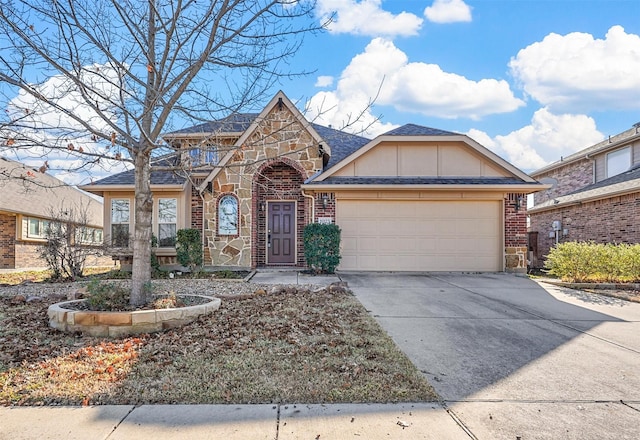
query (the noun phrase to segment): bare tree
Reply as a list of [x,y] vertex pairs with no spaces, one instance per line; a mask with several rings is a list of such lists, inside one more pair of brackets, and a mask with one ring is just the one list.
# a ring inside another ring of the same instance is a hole
[[68,205],[57,210],[52,208],[48,220],[44,221],[43,234],[47,241],[39,250],[40,257],[44,259],[52,273],[52,278],[58,280],[74,280],[78,277],[82,276],[87,258],[94,256],[98,257],[103,255],[102,238],[102,230],[89,226],[89,205],[78,204],[80,205]]
[[75,158],[74,170],[83,170],[91,166],[116,167],[125,161],[135,168],[135,228],[133,234],[132,305],[147,302],[143,286],[151,277],[152,194],[150,187],[151,159],[156,151],[166,147],[159,138],[169,127],[214,118],[222,113],[232,113],[261,101],[268,90],[282,76],[304,73],[285,71],[287,58],[296,53],[304,35],[319,29],[312,21],[313,1],[303,0],[0,0],[0,91],[5,99],[6,110],[0,118],[0,144],[14,148],[21,147],[48,160],[43,171],[56,166],[56,157]]

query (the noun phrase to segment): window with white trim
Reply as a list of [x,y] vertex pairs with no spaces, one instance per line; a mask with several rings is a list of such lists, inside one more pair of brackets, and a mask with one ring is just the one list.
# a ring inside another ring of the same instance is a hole
[[111,244],[116,247],[129,247],[130,207],[130,200],[126,199],[111,199]]
[[189,151],[189,155],[192,166],[207,165],[214,165],[218,164],[219,159],[217,147],[213,145],[209,145],[201,148],[191,148]]
[[160,198],[158,201],[158,247],[175,247],[177,231],[177,198]]
[[76,243],[91,244],[98,244],[102,243],[103,239],[103,232],[101,229],[84,226],[77,226],[75,232],[75,237]]
[[232,195],[225,195],[219,199],[218,210],[218,235],[238,235],[238,201],[236,197]]
[[46,239],[47,229],[51,221],[35,218],[27,218],[28,225],[27,232],[27,237],[29,238]]
[[607,177],[611,177],[622,173],[626,171],[630,168],[631,164],[631,147],[626,147],[621,149],[608,153],[606,157],[606,173]]

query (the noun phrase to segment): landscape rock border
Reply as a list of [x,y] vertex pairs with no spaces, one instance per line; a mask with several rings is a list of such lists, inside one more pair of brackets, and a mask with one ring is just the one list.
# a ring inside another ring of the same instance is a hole
[[80,332],[87,335],[97,337],[109,337],[113,338],[146,333],[151,333],[179,327],[194,321],[199,317],[216,311],[221,306],[221,299],[202,295],[188,294],[180,294],[184,296],[211,299],[207,302],[191,306],[176,308],[144,310],[111,312],[103,311],[77,310],[65,308],[65,305],[81,302],[86,300],[77,300],[61,302],[49,306],[48,310],[49,326],[67,333],[73,333]]

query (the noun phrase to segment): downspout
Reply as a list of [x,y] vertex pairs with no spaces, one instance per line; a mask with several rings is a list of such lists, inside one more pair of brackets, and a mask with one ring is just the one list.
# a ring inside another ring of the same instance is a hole
[[[306,194],[304,189],[302,189],[302,195],[307,198],[311,199],[311,219],[310,223],[314,223],[315,221],[315,196]],[[310,177],[304,182],[305,184],[310,182],[314,180],[318,175],[322,174],[322,170],[320,170]]]
[[310,195],[306,194],[304,189],[302,189],[302,194],[305,198],[309,198],[311,202],[311,221],[308,223],[314,223],[315,219],[315,197],[312,195]]

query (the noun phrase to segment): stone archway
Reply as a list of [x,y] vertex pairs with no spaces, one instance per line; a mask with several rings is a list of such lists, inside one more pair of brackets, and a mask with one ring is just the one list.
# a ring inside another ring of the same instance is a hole
[[[303,230],[306,223],[306,198],[303,196],[301,186],[304,182],[306,173],[297,163],[287,158],[278,158],[264,163],[254,175],[253,184],[253,203],[252,246],[252,267],[291,266],[303,267],[305,263],[302,238]],[[275,205],[278,202],[295,202],[295,242],[294,246],[295,256],[290,262],[279,262],[269,261],[269,236],[267,228],[269,209],[270,203]]]

